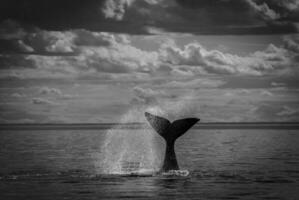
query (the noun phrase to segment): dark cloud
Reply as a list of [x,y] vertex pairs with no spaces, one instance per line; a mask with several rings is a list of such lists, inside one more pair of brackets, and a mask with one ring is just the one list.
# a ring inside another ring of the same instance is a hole
[[177,1],[180,6],[176,6],[168,8],[168,13],[170,13],[174,16],[180,17],[181,20],[179,20],[174,23],[168,23],[164,22],[161,27],[169,31],[178,32],[187,32],[197,34],[276,34],[298,32],[297,25],[293,22],[298,22],[298,17],[296,20],[286,19],[282,20],[279,11],[273,10],[264,2],[258,3],[252,0],[228,0],[224,1],[218,0],[204,1],[186,0],[188,1],[179,0]]
[[27,29],[34,27],[38,27],[48,30],[57,30],[84,29],[96,31],[117,32],[135,34],[150,34],[149,28],[158,28],[164,31],[192,33],[195,34],[270,34],[291,33],[298,32],[299,12],[299,6],[296,0],[281,1],[273,0],[200,0],[108,0],[87,0],[83,2],[79,0],[33,0],[29,1],[25,0],[3,0],[0,4],[0,21],[9,19],[18,21],[23,24],[27,24]]
[[73,27],[80,26],[82,23],[93,20],[98,16],[98,8],[102,3],[104,1],[94,0],[88,0],[83,2],[79,0],[32,0],[28,1],[24,0],[5,0],[1,1],[0,18],[5,19],[9,18],[43,27],[51,28],[58,27],[56,28]]
[[34,51],[33,48],[27,45],[21,40],[14,40],[16,39],[10,40],[1,40],[0,38],[0,53],[29,53]]
[[109,38],[109,35],[104,33],[96,33],[85,30],[78,30],[74,31],[76,32],[75,44],[79,46],[107,46],[111,45],[111,38]]
[[35,65],[33,60],[27,59],[27,57],[23,55],[18,54],[4,55],[0,54],[0,69],[10,69],[15,68],[13,69],[22,68],[35,68]]
[[142,27],[132,22],[116,22],[113,20],[106,19],[101,10],[101,9],[105,2],[104,0],[88,0],[84,1],[78,0],[32,0],[28,1],[24,0],[5,0],[0,2],[0,22],[9,19],[17,21],[25,25],[27,29],[32,29],[33,27],[37,27],[48,30],[56,30],[83,29],[112,32],[125,32],[138,34],[139,33],[146,33]]
[[5,54],[33,54],[38,55],[57,56],[61,55],[65,56],[72,55],[76,55],[76,50],[73,45],[73,41],[76,36],[73,32],[47,31],[38,28],[30,29],[26,29],[26,26],[22,25],[15,21],[11,20],[5,20],[0,26],[0,53]]

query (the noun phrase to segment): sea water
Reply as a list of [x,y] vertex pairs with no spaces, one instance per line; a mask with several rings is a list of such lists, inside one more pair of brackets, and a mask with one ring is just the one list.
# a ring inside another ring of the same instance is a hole
[[[115,174],[104,173],[103,166],[107,166],[107,155],[104,147],[107,143],[107,130],[66,130],[0,131],[0,199],[85,199],[237,199],[298,199],[299,193],[299,135],[298,130],[206,130],[192,129],[176,141],[175,147],[180,168],[191,173],[187,176],[163,176],[159,175],[149,176],[122,176]],[[150,155],[150,159],[138,157],[137,152],[135,158],[144,164],[149,164],[152,169],[160,165],[163,159],[164,141],[158,136],[149,136],[143,140],[131,141],[127,144],[130,148],[123,153],[124,143],[114,146],[115,155],[123,155],[122,159],[129,158],[124,155],[143,147],[139,155]],[[127,129],[117,132],[118,136],[114,132],[113,137],[123,137],[122,134],[144,134],[144,130]],[[147,152],[149,147],[156,144],[155,152]],[[133,143],[143,141],[141,147]],[[154,144],[145,144],[149,138]],[[116,160],[109,163],[122,163]],[[130,161],[136,160],[132,156]]]

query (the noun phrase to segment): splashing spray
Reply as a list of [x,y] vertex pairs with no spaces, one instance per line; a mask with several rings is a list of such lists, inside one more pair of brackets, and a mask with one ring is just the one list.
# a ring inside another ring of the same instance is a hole
[[[115,127],[107,131],[104,144],[101,151],[103,156],[101,160],[97,164],[97,173],[110,174],[123,174],[135,172],[139,174],[146,173],[154,173],[159,171],[162,163],[162,147],[157,144],[157,137],[155,132],[151,128],[147,127],[143,129],[122,129],[118,127]],[[144,117],[144,111],[147,111],[157,115],[164,116],[170,119],[170,120],[186,116],[196,112],[197,110],[193,103],[190,103],[190,98],[185,98],[175,102],[160,102],[160,106],[150,106],[146,107],[142,106],[141,107],[132,109],[121,118],[120,123],[142,122],[148,125]]]

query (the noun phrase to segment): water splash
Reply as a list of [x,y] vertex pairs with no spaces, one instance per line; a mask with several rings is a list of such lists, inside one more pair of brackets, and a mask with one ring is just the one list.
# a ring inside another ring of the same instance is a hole
[[[132,172],[131,168],[126,166],[139,166],[135,170],[136,173],[151,172],[156,172],[159,170],[162,163],[164,149],[161,145],[161,138],[156,134],[152,128],[148,127],[144,129],[122,129],[118,127],[115,127],[107,131],[103,147],[101,153],[102,160],[97,161],[97,173],[112,174],[124,174],[128,172]],[[197,113],[197,109],[187,96],[179,101],[175,102],[163,102],[156,106],[141,107],[132,109],[121,118],[120,123],[142,122],[147,124],[144,115],[144,111],[150,112],[153,114],[163,116],[172,121],[179,118],[188,117]],[[160,145],[157,141],[157,138],[160,139]]]
[[[105,141],[102,149],[103,159],[99,167],[100,173],[109,174],[122,174],[127,172],[123,169],[124,163],[139,163],[138,168],[138,172],[154,172],[158,171],[160,164],[161,160],[157,151],[158,147],[156,145],[155,138],[155,134],[150,128],[140,129],[120,129],[116,127],[107,131]],[[133,122],[140,121],[141,118],[144,118],[143,113],[140,109],[135,109],[130,111],[125,115],[124,115],[120,121],[122,123],[128,123]]]

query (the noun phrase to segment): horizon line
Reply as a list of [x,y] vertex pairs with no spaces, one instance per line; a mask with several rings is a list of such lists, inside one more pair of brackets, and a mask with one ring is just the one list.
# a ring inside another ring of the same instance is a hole
[[[151,127],[147,123],[135,122],[128,123],[0,123],[0,130],[43,130],[97,130],[118,129],[146,129]],[[193,129],[299,129],[299,122],[201,122],[194,125]]]
[[[118,122],[85,122],[81,123],[77,122],[65,122],[67,123],[61,122],[57,123],[55,122],[37,123],[23,123],[19,122],[21,123],[0,123],[0,127],[2,125],[89,125],[112,124],[147,124],[147,122],[128,122],[124,123]],[[299,124],[299,121],[280,121],[282,122],[276,121],[243,121],[239,122],[213,121],[203,122],[201,121],[196,124],[196,125],[201,124]]]

